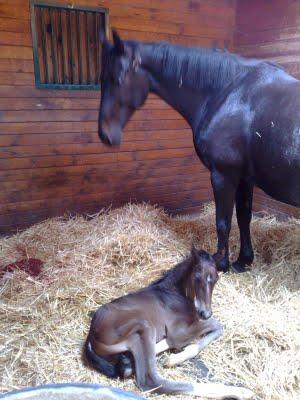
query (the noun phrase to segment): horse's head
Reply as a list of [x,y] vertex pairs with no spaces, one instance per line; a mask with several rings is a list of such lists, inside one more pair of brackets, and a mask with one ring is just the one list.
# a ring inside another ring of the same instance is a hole
[[135,43],[123,42],[117,33],[113,30],[113,44],[110,44],[105,38],[103,39],[101,89],[101,102],[99,116],[99,136],[102,142],[108,145],[119,145],[121,141],[121,134],[123,128],[135,110],[143,104],[149,92],[149,82],[147,74],[141,67],[141,59]]
[[198,251],[193,245],[191,252],[191,264],[192,270],[190,282],[190,290],[189,288],[190,297],[193,297],[195,307],[200,319],[207,319],[211,317],[212,313],[212,305],[211,307],[213,289],[218,279],[218,274],[215,262],[212,256],[204,251]]

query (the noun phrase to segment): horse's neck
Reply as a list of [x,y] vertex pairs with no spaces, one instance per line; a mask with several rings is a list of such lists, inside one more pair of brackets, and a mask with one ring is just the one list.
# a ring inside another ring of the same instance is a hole
[[162,76],[160,69],[161,59],[155,58],[153,56],[152,48],[157,45],[143,44],[140,48],[142,62],[142,66],[146,69],[149,75],[150,85],[150,91],[157,95],[165,101],[185,118],[192,128],[197,111],[204,100],[203,94],[199,92],[193,91],[185,87],[181,81],[173,78]]
[[[200,50],[197,56],[201,62],[201,67],[194,69],[192,79],[190,73],[185,70],[189,55],[187,55],[187,58],[182,60],[182,66],[179,62],[179,69],[183,71],[183,74],[173,73],[166,70],[165,65],[167,56],[163,52],[155,51],[161,45],[157,44],[139,44],[139,50],[141,55],[142,67],[148,71],[150,82],[150,91],[156,94],[164,100],[184,117],[193,129],[198,126],[206,106],[211,98],[219,94],[222,89],[228,85],[232,76],[229,76],[228,81],[222,81],[213,88],[211,86],[211,82],[207,82],[207,88],[205,85],[205,78],[212,80],[213,75],[218,75],[222,66],[221,57],[219,57],[219,62],[209,64],[209,57],[201,54]],[[197,85],[192,85],[191,82],[185,82],[185,78],[190,81],[193,79],[197,80],[198,75],[201,83]],[[238,65],[235,62],[233,69]],[[168,60],[169,65],[173,63]],[[178,64],[174,69],[178,69]]]

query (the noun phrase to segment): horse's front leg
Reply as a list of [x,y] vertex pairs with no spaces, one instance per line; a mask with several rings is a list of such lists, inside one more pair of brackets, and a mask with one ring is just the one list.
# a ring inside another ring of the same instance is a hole
[[253,261],[254,255],[252,247],[250,231],[250,224],[252,216],[253,183],[242,180],[239,185],[237,190],[236,197],[236,208],[237,220],[240,232],[240,252],[237,260],[232,264],[232,268],[234,272],[242,272],[246,271],[246,265],[250,265]]
[[214,256],[218,270],[226,272],[229,270],[229,252],[228,243],[234,204],[239,178],[237,171],[232,168],[224,173],[219,172],[218,170],[213,170],[211,173],[211,181],[213,189],[216,209],[216,221],[218,244],[217,252]]
[[[180,352],[171,354],[166,365],[166,366],[171,367],[182,363],[187,360],[191,359],[198,355],[202,350],[212,342],[217,339],[222,335],[223,331],[221,324],[215,319],[211,318],[206,323],[206,327],[204,331],[206,333],[195,343],[191,344],[187,346]],[[203,335],[203,328],[199,335],[199,336]]]

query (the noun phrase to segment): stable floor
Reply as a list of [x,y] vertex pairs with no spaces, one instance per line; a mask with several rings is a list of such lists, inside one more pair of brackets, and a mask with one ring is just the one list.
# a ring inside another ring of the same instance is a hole
[[[33,258],[42,261],[40,272],[23,263],[18,263],[20,270],[13,271],[11,266],[1,275],[0,306],[0,361],[1,391],[50,382],[90,382],[107,384],[138,392],[133,380],[123,382],[109,380],[86,366],[82,359],[82,346],[89,328],[91,313],[100,305],[128,292],[148,284],[165,270],[173,266],[187,253],[192,242],[199,247],[214,253],[216,242],[213,205],[206,206],[201,214],[191,217],[170,217],[160,209],[146,205],[127,205],[122,208],[97,214],[87,220],[82,217],[50,219],[13,236],[0,239],[0,265],[4,266],[22,260]],[[299,240],[300,234],[300,221],[295,219],[279,222],[272,216],[267,215],[262,218],[254,218],[252,225],[252,234],[256,257],[251,271],[241,275],[228,274],[222,275],[215,289],[213,300],[214,315],[224,324],[224,336],[204,350],[193,362],[187,362],[179,367],[168,369],[163,367],[167,354],[162,355],[159,359],[159,367],[162,374],[170,379],[201,379],[197,367],[202,360],[209,369],[212,380],[244,385],[255,391],[258,399],[286,400],[300,398],[299,379],[300,282],[299,278],[300,256]],[[231,235],[231,249],[233,258],[238,254],[238,231],[235,223]],[[27,268],[27,272],[22,270],[22,265]]]

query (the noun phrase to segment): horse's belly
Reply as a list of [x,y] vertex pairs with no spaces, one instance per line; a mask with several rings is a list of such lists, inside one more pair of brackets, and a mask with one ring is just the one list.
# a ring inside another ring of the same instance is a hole
[[288,204],[300,206],[300,132],[298,129],[296,133],[285,134],[273,136],[269,133],[262,130],[254,133],[257,137],[253,139],[252,149],[253,169],[253,173],[256,185],[266,192],[269,195],[275,199]]
[[298,181],[298,186],[292,185],[285,185],[284,189],[282,191],[282,186],[278,186],[276,187],[268,182],[262,182],[260,181],[255,184],[260,188],[267,194],[276,200],[290,205],[296,206],[300,206],[300,194],[299,183]]

